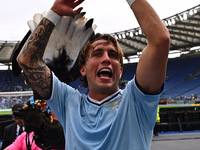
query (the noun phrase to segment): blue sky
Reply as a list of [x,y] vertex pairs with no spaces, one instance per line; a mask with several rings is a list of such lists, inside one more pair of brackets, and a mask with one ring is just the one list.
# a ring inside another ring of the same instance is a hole
[[[0,28],[0,40],[16,41],[21,40],[29,29],[27,23],[27,21],[31,19],[35,13],[40,13],[44,11],[48,11],[54,2],[54,0],[1,0],[0,11],[0,21],[1,19]],[[111,33],[131,29],[139,26],[133,14],[125,0],[87,0],[81,5],[84,7],[83,11],[86,11],[86,18],[94,18],[94,21],[97,26],[96,32]],[[200,4],[200,0],[147,0],[154,8],[157,12],[161,19],[163,19],[190,8]]]

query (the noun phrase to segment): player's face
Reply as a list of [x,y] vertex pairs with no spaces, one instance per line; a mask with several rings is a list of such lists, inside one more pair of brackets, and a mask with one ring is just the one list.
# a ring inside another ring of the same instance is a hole
[[119,88],[118,84],[122,74],[122,68],[118,58],[118,53],[116,49],[112,43],[105,40],[98,40],[93,43],[91,48],[89,54],[86,64],[81,68],[81,73],[82,75],[87,77],[89,91],[91,92],[106,93],[112,93],[116,92]]

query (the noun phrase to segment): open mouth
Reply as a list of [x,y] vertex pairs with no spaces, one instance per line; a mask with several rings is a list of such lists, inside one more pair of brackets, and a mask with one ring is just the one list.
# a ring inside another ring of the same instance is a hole
[[108,68],[104,68],[100,70],[99,71],[97,74],[98,77],[107,78],[111,78],[112,76],[112,70],[111,70]]

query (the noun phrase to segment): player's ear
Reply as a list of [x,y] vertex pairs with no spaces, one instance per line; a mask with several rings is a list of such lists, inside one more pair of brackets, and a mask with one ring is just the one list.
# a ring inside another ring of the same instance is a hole
[[83,66],[80,68],[80,72],[82,76],[86,76],[85,66]]
[[121,67],[120,70],[120,80],[123,72],[123,67]]

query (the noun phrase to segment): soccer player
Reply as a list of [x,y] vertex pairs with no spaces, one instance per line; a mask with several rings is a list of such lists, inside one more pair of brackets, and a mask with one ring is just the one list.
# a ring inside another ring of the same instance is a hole
[[[158,103],[160,94],[163,89],[163,83],[165,78],[170,41],[170,36],[168,31],[150,4],[145,0],[127,0],[145,35],[148,41],[146,46],[143,51],[137,66],[136,74],[132,80],[128,82],[124,90],[120,90],[119,85],[119,81],[123,72],[123,53],[116,39],[107,34],[97,34],[93,35],[82,50],[79,58],[80,72],[84,79],[84,82],[88,85],[89,95],[82,94],[68,85],[60,81],[42,60],[42,57],[49,38],[60,16],[73,16],[79,14],[83,8],[73,9],[83,2],[83,0],[56,0],[51,9],[48,15],[44,17],[31,36],[18,56],[17,61],[28,79],[31,86],[42,98],[46,99],[48,104],[64,128],[66,149],[73,150],[98,150],[150,150]],[[110,9],[115,6],[114,2]]]

